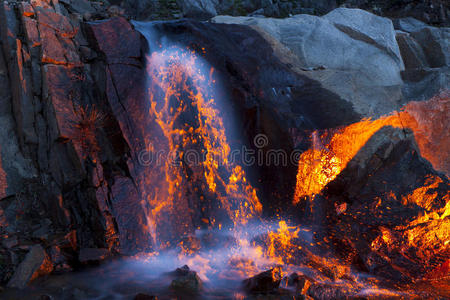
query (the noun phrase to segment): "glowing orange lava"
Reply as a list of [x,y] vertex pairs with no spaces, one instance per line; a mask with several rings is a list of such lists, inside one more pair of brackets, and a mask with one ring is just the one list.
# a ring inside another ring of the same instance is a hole
[[[168,214],[175,214],[178,221],[185,222],[178,227],[192,227],[189,211],[191,209],[184,198],[185,194],[197,191],[195,187],[191,191],[189,186],[196,185],[214,195],[220,204],[220,209],[224,210],[235,225],[246,223],[248,219],[255,217],[263,210],[255,190],[246,179],[244,170],[238,165],[228,162],[230,147],[227,140],[224,124],[219,112],[214,94],[213,69],[206,69],[204,64],[194,51],[172,47],[160,52],[153,52],[148,59],[149,88],[150,114],[156,121],[165,139],[160,143],[166,143],[166,150],[172,154],[175,159],[180,159],[179,163],[174,163],[173,159],[168,159],[164,162],[160,172],[165,178],[159,187],[147,196],[147,203],[151,204],[148,212],[150,229],[156,237],[158,220]],[[208,219],[203,218],[201,222],[215,226],[222,226],[212,217]],[[199,200],[204,201],[203,194]],[[188,174],[187,169],[193,171]]]
[[312,196],[321,192],[323,188],[339,174],[376,132],[386,126],[403,129],[409,129],[413,131],[422,156],[431,162],[436,169],[450,174],[450,131],[449,124],[450,98],[447,92],[426,102],[409,102],[402,110],[380,118],[376,120],[366,119],[338,130],[332,137],[328,144],[323,145],[317,133],[313,133],[313,147],[302,154],[299,161],[295,194],[293,201],[296,205],[303,197]]

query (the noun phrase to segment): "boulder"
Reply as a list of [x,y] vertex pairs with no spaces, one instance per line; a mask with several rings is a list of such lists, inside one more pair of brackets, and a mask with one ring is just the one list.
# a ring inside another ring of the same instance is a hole
[[21,288],[25,288],[29,282],[42,275],[49,274],[53,270],[53,266],[46,253],[44,249],[39,245],[33,246],[15,271],[14,275],[9,281],[7,285],[8,287]]
[[179,0],[178,3],[180,7],[184,17],[197,19],[201,20],[205,20],[213,17],[217,15],[215,5],[217,5],[217,0]]
[[404,81],[403,94],[405,103],[412,100],[427,100],[447,89],[450,85],[450,72],[449,70],[450,58],[449,54],[450,50],[449,46],[450,28],[437,28],[429,26],[413,26],[406,28],[409,32],[397,31],[396,37],[405,65],[406,70],[402,72],[402,77]]
[[191,294],[197,294],[202,290],[203,286],[202,280],[199,277],[195,271],[191,271],[188,266],[184,266],[179,268],[173,273],[175,277],[172,281],[170,287],[175,290],[181,292],[187,292]]
[[[317,208],[326,203],[322,210],[325,214],[326,229],[324,234],[333,246],[338,255],[359,269],[385,278],[394,282],[407,282],[416,278],[421,278],[429,271],[445,261],[446,251],[445,242],[449,237],[449,216],[445,213],[448,191],[450,185],[446,176],[435,171],[429,162],[422,158],[414,138],[410,132],[388,126],[378,131],[364,146],[336,179],[328,184],[324,191],[325,198],[318,197],[314,200]],[[345,204],[346,210],[342,212],[336,208]]]
[[297,72],[319,81],[323,86],[351,103],[356,111],[365,117],[382,115],[399,108],[402,82],[400,72],[405,69],[395,37],[395,32],[391,21],[358,9],[351,9],[339,8],[322,17],[306,15],[298,15],[285,19],[217,16],[211,20],[216,23],[241,24],[250,26],[261,32],[266,39],[271,42],[276,53],[281,60],[292,65]]
[[437,68],[446,66],[450,66],[450,28],[439,28],[427,27],[418,31],[412,32],[411,35],[422,47],[427,59],[429,66],[433,68]]
[[266,271],[247,279],[243,281],[244,288],[247,292],[252,293],[267,293],[272,292],[277,290],[281,282],[282,278],[282,272],[280,267],[276,267],[267,271]]

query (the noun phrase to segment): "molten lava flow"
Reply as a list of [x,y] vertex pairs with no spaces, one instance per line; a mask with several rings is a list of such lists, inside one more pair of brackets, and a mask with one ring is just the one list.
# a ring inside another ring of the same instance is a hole
[[[205,206],[200,205],[200,209],[187,202],[185,195],[200,194],[197,201],[203,202],[208,195],[218,200],[220,208],[226,212],[230,220],[236,225],[243,224],[260,213],[262,208],[255,191],[245,177],[245,172],[240,166],[229,163],[230,146],[227,141],[224,124],[219,112],[214,94],[213,68],[205,72],[205,66],[194,51],[172,47],[159,52],[154,52],[147,58],[148,64],[149,84],[150,116],[155,120],[164,139],[152,138],[152,145],[172,155],[160,166],[160,172],[155,172],[147,184],[154,186],[156,181],[160,183],[147,196],[149,207],[149,223],[153,236],[159,235],[163,228],[158,229],[161,219],[171,215],[171,225],[184,228],[180,234],[188,234],[188,228],[193,228],[191,210],[204,210]],[[203,223],[220,226],[212,216],[206,216],[201,218]],[[159,179],[163,175],[165,180]]]
[[275,232],[268,232],[268,245],[266,253],[267,256],[282,265],[288,263],[293,259],[295,254],[295,250],[300,248],[299,246],[295,245],[292,241],[297,238],[300,228],[294,227],[289,227],[285,221],[280,221],[278,230]]
[[320,140],[330,133],[326,133],[320,138],[316,132],[312,136],[313,147],[302,154],[299,161],[295,194],[293,203],[297,204],[303,197],[312,196],[321,192],[323,188],[337,176],[376,132],[387,125],[396,128],[407,128],[413,131],[422,156],[431,162],[435,168],[450,174],[450,129],[448,125],[450,106],[450,98],[448,93],[436,97],[426,102],[412,102],[406,105],[402,111],[393,113],[375,120],[366,119],[336,131],[329,143],[323,145]]

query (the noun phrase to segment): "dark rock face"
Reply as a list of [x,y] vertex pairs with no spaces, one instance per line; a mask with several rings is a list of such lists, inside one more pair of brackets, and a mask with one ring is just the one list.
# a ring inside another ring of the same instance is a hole
[[[85,145],[86,140],[94,141],[93,134],[85,135],[82,111],[92,104],[93,94],[92,81],[86,71],[89,67],[82,63],[78,53],[83,34],[78,21],[61,11],[61,5],[35,1],[31,3],[2,3],[0,10],[0,29],[2,37],[2,50],[0,54],[0,75],[2,79],[1,100],[1,114],[2,128],[0,136],[2,167],[0,212],[1,210],[0,235],[4,238],[17,238],[19,243],[6,245],[7,249],[0,249],[6,258],[20,256],[9,266],[14,269],[27,252],[22,249],[23,244],[45,244],[44,253],[49,253],[51,268],[64,268],[77,261],[69,258],[81,247],[105,247],[114,240],[115,232],[114,225],[108,217],[107,208],[100,209],[101,204],[96,197],[96,187],[92,179],[92,155]],[[34,276],[24,276],[19,266],[12,278],[24,278],[19,285],[26,285]],[[40,246],[33,246],[22,263],[29,265],[27,257],[35,257],[33,250]],[[1,273],[0,282],[8,281],[13,274]],[[109,230],[111,241],[106,238]],[[25,267],[31,271],[35,267]]]
[[[256,151],[262,150],[265,157],[269,149],[278,149],[290,154],[295,150],[291,135],[291,128],[297,128],[301,133],[310,130],[339,126],[359,120],[359,116],[346,101],[321,87],[317,82],[294,73],[274,56],[271,46],[256,32],[245,26],[180,21],[167,23],[155,24],[154,30],[159,34],[175,41],[180,45],[194,49],[204,48],[203,55],[217,73],[222,84],[219,93],[224,120],[235,120],[234,125],[227,128],[227,132],[236,143],[231,145],[232,149],[243,144]],[[248,171],[253,184],[260,190],[260,197],[267,214],[285,213],[289,207],[293,181],[295,180],[296,166],[288,162],[286,165],[265,164],[250,167]],[[269,142],[263,149],[258,149],[253,140],[259,134],[264,134]],[[322,108],[321,113],[316,113],[318,105]],[[272,174],[280,174],[275,178]]]
[[203,289],[203,284],[201,280],[195,271],[190,270],[188,266],[186,265],[178,269],[172,274],[176,277],[172,281],[170,287],[174,290],[180,292],[186,292],[190,294],[197,294]]
[[28,282],[38,277],[43,275],[48,274],[53,270],[53,265],[48,256],[40,245],[36,245],[31,248],[29,252],[19,266],[15,272],[13,277],[8,281],[8,287],[23,288],[28,284]]
[[243,283],[246,291],[252,293],[267,293],[275,291],[279,286],[282,280],[281,269],[279,268],[275,268],[270,270],[263,272],[255,276],[245,280]]
[[[408,281],[412,278],[423,278],[428,271],[444,263],[449,251],[440,245],[445,236],[446,227],[448,216],[445,216],[446,197],[449,187],[449,182],[445,175],[441,175],[434,170],[428,162],[421,158],[413,137],[409,134],[386,126],[375,134],[334,181],[328,184],[325,193],[326,199],[317,198],[316,204],[323,203],[323,211],[326,215],[327,224],[325,235],[331,237],[334,248],[341,256],[361,269],[396,282]],[[360,155],[368,155],[367,163],[363,166],[357,162]],[[425,214],[433,214],[432,211],[436,213],[433,217],[423,218]],[[429,238],[423,236],[425,230],[431,234]],[[345,210],[338,210],[339,205],[345,205]]]

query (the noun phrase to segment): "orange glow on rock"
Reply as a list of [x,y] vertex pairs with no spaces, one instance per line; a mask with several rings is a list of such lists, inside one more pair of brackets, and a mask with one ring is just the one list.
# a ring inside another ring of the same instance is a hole
[[[366,119],[337,130],[328,132],[321,137],[315,132],[312,137],[313,147],[303,153],[300,158],[297,176],[297,182],[293,204],[299,203],[302,198],[319,194],[326,185],[337,177],[340,173],[375,133],[385,126],[390,126],[396,128],[412,130],[422,156],[432,163],[436,169],[450,174],[450,129],[448,125],[450,106],[450,97],[447,93],[424,102],[409,102],[402,110],[380,118],[376,120]],[[327,134],[332,134],[330,142],[322,145],[321,140],[326,138]]]

